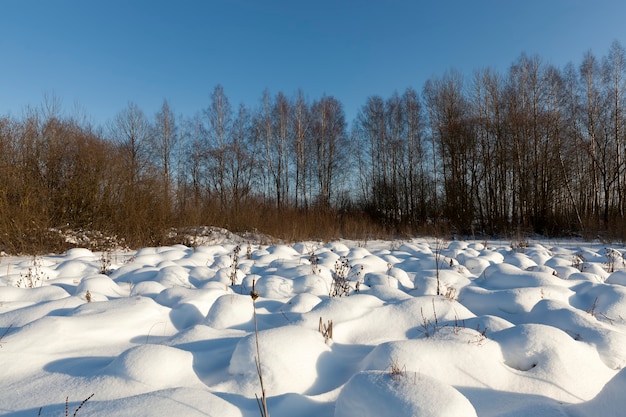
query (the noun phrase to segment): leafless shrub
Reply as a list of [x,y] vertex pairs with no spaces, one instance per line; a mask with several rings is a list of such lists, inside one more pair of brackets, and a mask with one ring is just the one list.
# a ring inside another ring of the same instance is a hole
[[444,297],[450,301],[455,301],[457,296],[457,289],[453,287],[446,287],[446,291],[444,295]]
[[309,257],[309,261],[311,265],[311,270],[313,275],[318,275],[321,271],[319,265],[319,261],[320,261],[319,257],[315,254],[315,251],[312,251],[311,255]]
[[617,264],[621,261],[622,266],[624,266],[624,261],[623,257],[620,252],[612,248],[605,248],[605,252],[607,260],[605,264],[605,269],[610,273],[615,272]]
[[467,343],[472,343],[477,345],[478,346],[482,346],[485,342],[487,339],[487,327],[485,327],[481,332],[480,328],[480,325],[477,325],[476,329],[479,333],[474,340],[467,341],[469,342]]
[[41,269],[42,265],[42,260],[38,257],[34,257],[32,262],[32,266],[28,268],[27,273],[20,273],[20,277],[16,283],[16,287],[25,288],[31,288],[40,287],[44,284],[42,283],[49,278]]
[[440,268],[440,262],[442,257],[441,253],[445,246],[445,240],[438,238],[436,238],[434,248],[435,265],[435,269],[437,285],[436,294],[441,296]]
[[[482,331],[478,323],[475,330],[480,333],[473,338],[467,341],[468,344],[474,344],[478,346],[482,346],[487,340],[487,332],[488,328],[486,326]],[[459,335],[462,329],[466,329],[465,321],[463,320],[459,321],[457,317],[455,316],[453,331],[454,335]]]
[[615,321],[615,319],[608,317],[605,313],[601,312],[600,311],[599,316],[605,320],[610,324],[613,325]]
[[[607,316],[605,312],[597,311],[598,301],[598,297],[595,297],[593,304],[585,311],[593,317],[599,320],[602,319],[609,323],[609,324],[613,325],[615,321],[615,319]],[[621,315],[620,318],[621,320]]]
[[342,257],[335,262],[335,266],[332,272],[332,280],[330,292],[330,297],[340,297],[349,295],[351,288],[351,282],[359,282],[363,267],[353,267],[348,261],[347,257]]
[[573,267],[577,269],[581,272],[583,271],[583,264],[585,260],[585,259],[582,253],[576,253],[572,258],[572,267]]
[[135,262],[137,258],[135,253],[135,255],[130,256],[125,260],[122,262],[125,264],[129,264]]
[[403,241],[401,240],[392,240],[390,244],[390,250],[395,251],[393,250],[398,250],[401,245],[402,245]]
[[455,315],[454,325],[453,330],[454,334],[459,334],[462,328],[465,328],[465,324],[464,320],[463,320],[459,322],[458,317]]
[[111,271],[112,257],[112,251],[108,250],[104,251],[103,251],[100,257],[100,273],[104,275],[108,275]]
[[233,286],[237,284],[238,275],[237,277],[238,272],[238,268],[239,254],[241,250],[241,248],[238,244],[234,249],[232,255],[231,254],[232,263],[230,267],[231,271],[229,276],[231,283],[232,287]]
[[515,252],[525,253],[526,249],[530,246],[529,240],[518,235],[517,239],[511,242],[511,249]]
[[439,329],[439,324],[436,312],[434,298],[432,301],[433,315],[433,319],[427,319],[422,308],[420,310],[422,321],[421,326],[417,329],[427,338],[433,336]]
[[398,380],[405,377],[407,372],[406,369],[406,365],[400,366],[396,358],[392,358],[391,360],[390,369],[390,375],[393,380]]

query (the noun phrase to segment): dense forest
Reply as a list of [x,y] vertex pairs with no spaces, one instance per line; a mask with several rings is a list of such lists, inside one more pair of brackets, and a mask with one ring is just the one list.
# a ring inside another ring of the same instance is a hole
[[286,239],[352,237],[452,232],[477,236],[508,236],[514,233],[597,236],[621,239],[626,235],[626,49],[616,40],[603,58],[587,52],[579,63],[557,68],[536,56],[521,55],[504,74],[486,67],[468,75],[453,70],[425,82],[420,90],[410,87],[389,97],[371,96],[362,105],[355,120],[347,122],[341,102],[330,94],[311,100],[301,90],[293,94],[263,92],[258,104],[233,106],[220,84],[207,97],[207,107],[190,116],[180,115],[165,100],[156,114],[150,115],[131,102],[104,126],[92,126],[85,117],[63,113],[54,97],[18,116],[0,116],[0,251],[17,252],[50,249],[52,232],[66,228],[95,231],[124,239],[129,246],[167,243],[171,228],[213,224],[235,231],[255,230]]

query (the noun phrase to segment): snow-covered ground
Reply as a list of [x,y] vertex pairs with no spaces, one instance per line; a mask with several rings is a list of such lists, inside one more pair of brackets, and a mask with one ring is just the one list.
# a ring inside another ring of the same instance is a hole
[[[271,417],[464,416],[622,416],[626,407],[626,272],[621,247],[579,242],[539,242],[512,248],[509,242],[443,242],[426,239],[399,242],[339,242],[265,246],[241,244],[239,252],[234,240],[193,248],[178,246],[142,249],[136,252],[94,253],[86,249],[73,249],[62,255],[28,258],[2,257],[0,265],[0,414],[10,416],[61,416],[68,409],[70,416],[91,395],[76,416],[204,416],[227,417],[260,415],[255,395],[262,396],[255,360],[259,357]],[[346,289],[333,283],[343,277],[351,288],[348,296],[328,296]],[[259,296],[254,303],[250,295],[252,284]],[[255,333],[255,310],[258,324],[258,356]]]

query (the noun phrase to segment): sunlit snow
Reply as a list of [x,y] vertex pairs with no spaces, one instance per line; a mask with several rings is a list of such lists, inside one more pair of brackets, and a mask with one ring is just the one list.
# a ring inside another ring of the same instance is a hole
[[[568,416],[573,417],[622,416],[626,405],[626,270],[623,247],[595,242],[542,240],[522,245],[504,241],[466,242],[418,238],[404,241],[377,241],[303,242],[290,245],[265,245],[229,240],[192,248],[180,245],[127,252],[97,253],[77,248],[59,256],[0,257],[0,414],[10,416],[62,416],[67,406],[71,415],[87,397],[77,416],[204,416],[227,417],[260,415],[256,397],[262,395],[256,365],[259,358],[271,417],[461,416]],[[334,281],[340,275],[347,279],[349,295],[332,297]],[[250,295],[253,285],[259,296],[254,303]]]

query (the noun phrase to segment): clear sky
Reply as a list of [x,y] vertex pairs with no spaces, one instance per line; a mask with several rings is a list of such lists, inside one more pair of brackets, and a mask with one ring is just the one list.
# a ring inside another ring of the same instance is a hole
[[327,93],[342,101],[349,122],[370,95],[378,94],[385,98],[410,86],[420,92],[427,78],[439,77],[452,67],[469,77],[476,68],[491,67],[503,73],[522,53],[537,54],[545,61],[561,68],[568,62],[579,64],[585,51],[590,50],[598,57],[604,56],[614,39],[626,46],[626,1],[620,0],[269,0],[0,0],[0,115],[20,116],[26,106],[40,106],[46,94],[58,97],[69,114],[79,106],[96,125],[103,125],[132,100],[151,117],[166,98],[176,113],[188,117],[208,106],[209,96],[215,85],[221,83],[234,108],[240,101],[253,108],[259,103],[263,90],[293,96],[300,88],[311,101]]

